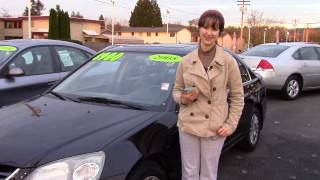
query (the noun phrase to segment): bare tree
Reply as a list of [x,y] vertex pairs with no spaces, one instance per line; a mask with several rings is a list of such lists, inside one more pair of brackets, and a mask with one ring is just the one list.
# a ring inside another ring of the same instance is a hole
[[1,8],[0,11],[0,16],[3,17],[9,17],[13,15],[10,15],[8,10],[4,8]]
[[199,19],[193,19],[189,21],[188,22],[190,27],[196,27],[198,24]]
[[260,11],[253,10],[248,16],[247,20],[248,24],[252,27],[259,27],[263,25],[264,24],[263,13],[264,12],[258,12]]

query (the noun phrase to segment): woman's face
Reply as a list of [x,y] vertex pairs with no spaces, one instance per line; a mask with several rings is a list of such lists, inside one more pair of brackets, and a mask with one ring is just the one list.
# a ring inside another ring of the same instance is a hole
[[212,25],[207,24],[207,25],[203,26],[205,27],[200,27],[199,32],[201,43],[206,46],[210,46],[214,44],[215,44],[215,43],[219,37],[220,33],[219,28],[213,28]]

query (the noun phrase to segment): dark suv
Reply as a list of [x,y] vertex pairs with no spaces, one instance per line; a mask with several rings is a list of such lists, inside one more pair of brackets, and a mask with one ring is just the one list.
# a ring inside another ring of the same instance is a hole
[[[182,57],[196,48],[195,45],[180,45],[133,45],[115,46],[101,52],[42,96],[29,101],[6,107],[0,110],[0,179],[10,178],[31,180],[40,179],[86,179],[125,180],[158,179],[162,180],[171,179],[180,179],[180,151],[177,124],[177,115],[179,108],[173,100],[172,95],[172,88],[175,80],[176,68]],[[232,55],[237,59],[242,76],[245,95],[245,107],[237,130],[225,143],[224,150],[239,142],[244,149],[251,151],[256,147],[263,124],[266,107],[266,91],[260,80],[241,62],[237,56]]]

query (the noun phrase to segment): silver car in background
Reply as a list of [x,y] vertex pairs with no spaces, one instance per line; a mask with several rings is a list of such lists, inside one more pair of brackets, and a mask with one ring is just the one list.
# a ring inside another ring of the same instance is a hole
[[244,62],[255,72],[261,76],[267,88],[273,90],[281,90],[285,98],[291,100],[296,99],[302,90],[307,90],[320,88],[320,46],[316,44],[298,42],[296,43],[272,43],[259,45],[252,48],[240,55]]

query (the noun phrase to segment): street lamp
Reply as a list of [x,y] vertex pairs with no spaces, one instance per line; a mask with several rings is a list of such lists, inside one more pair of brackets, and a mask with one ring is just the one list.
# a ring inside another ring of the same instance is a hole
[[28,0],[28,38],[31,39],[32,38],[31,31],[31,0]]
[[264,28],[264,36],[263,34],[264,40],[264,45],[266,42],[266,34],[267,28]]
[[116,0],[111,0],[112,6],[112,37],[111,35],[112,39],[112,45],[114,45],[114,23],[115,9]]
[[286,42],[288,42],[288,38],[290,33],[289,32],[288,30],[286,33]]
[[251,34],[251,28],[249,24],[248,29],[248,50],[250,48]]

